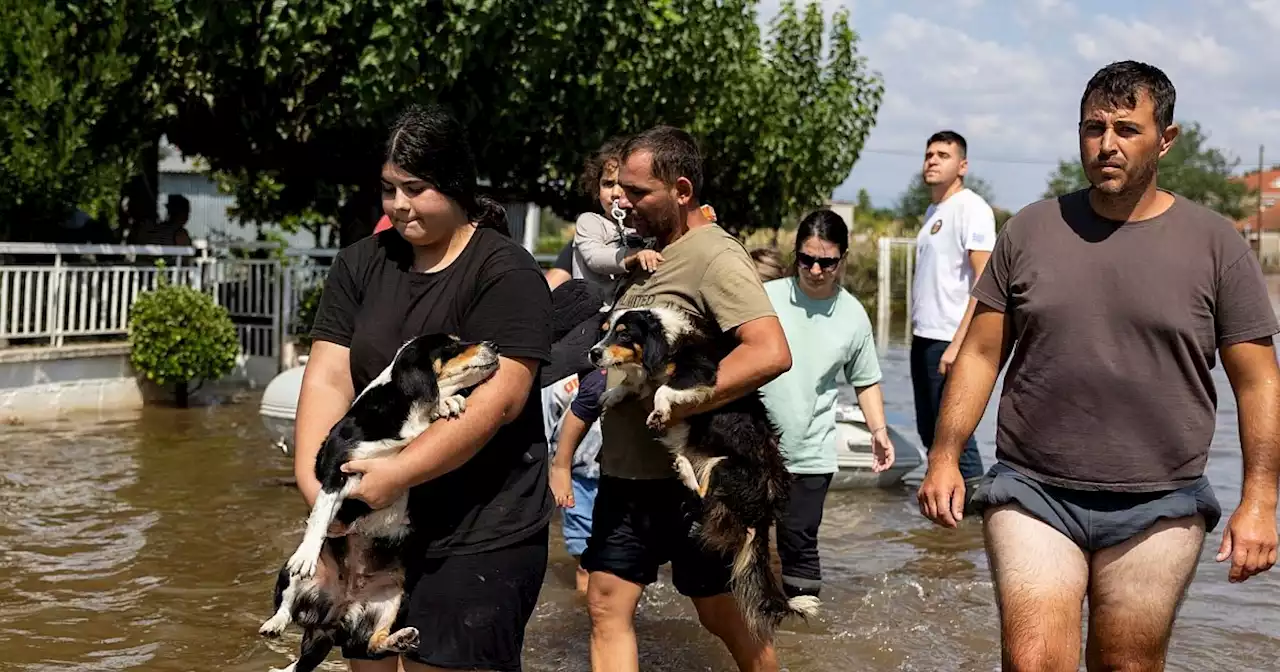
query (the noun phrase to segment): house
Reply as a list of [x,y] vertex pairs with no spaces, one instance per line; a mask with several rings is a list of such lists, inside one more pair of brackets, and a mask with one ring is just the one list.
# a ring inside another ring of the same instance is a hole
[[[1276,207],[1280,202],[1280,167],[1259,172],[1255,171],[1236,178],[1232,181],[1244,184],[1249,193],[1246,203],[1246,216],[1234,224],[1252,243],[1256,236],[1260,260],[1266,266],[1280,266],[1280,207]],[[1261,211],[1260,216],[1258,210],[1259,202],[1260,198]]]

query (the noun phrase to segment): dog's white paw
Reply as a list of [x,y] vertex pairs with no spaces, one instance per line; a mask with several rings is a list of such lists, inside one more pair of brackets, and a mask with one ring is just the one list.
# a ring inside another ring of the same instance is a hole
[[318,553],[312,553],[306,548],[299,548],[290,558],[286,566],[292,576],[303,578],[311,578],[315,573],[318,560]]
[[413,627],[405,627],[389,636],[384,646],[385,651],[397,653],[403,653],[416,651],[419,645],[420,640],[419,631]]
[[294,663],[285,668],[270,668],[269,672],[296,672],[296,663]]
[[664,430],[667,426],[671,419],[671,410],[670,406],[657,406],[647,417],[646,422],[647,426],[652,429],[658,431]]
[[466,405],[466,398],[460,395],[454,395],[440,399],[437,405],[437,416],[443,418],[455,418],[461,415],[465,411]]
[[289,622],[289,618],[287,613],[277,613],[260,627],[259,632],[261,636],[274,638],[280,636],[286,628]]

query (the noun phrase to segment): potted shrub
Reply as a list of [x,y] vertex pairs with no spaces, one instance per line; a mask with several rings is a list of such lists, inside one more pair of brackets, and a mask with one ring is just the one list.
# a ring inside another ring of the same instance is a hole
[[225,308],[216,304],[211,296],[190,287],[166,284],[162,281],[157,289],[139,294],[131,310],[128,334],[131,347],[131,361],[136,370],[160,386],[174,385],[177,405],[184,408],[189,405],[189,395],[205,381],[218,379],[234,369],[239,351],[239,344],[234,324]]

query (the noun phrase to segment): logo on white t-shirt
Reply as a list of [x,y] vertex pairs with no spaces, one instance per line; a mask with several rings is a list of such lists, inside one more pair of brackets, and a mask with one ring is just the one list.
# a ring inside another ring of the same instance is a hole
[[930,230],[930,234],[933,235],[937,234],[942,227],[943,221],[940,219],[934,222]]

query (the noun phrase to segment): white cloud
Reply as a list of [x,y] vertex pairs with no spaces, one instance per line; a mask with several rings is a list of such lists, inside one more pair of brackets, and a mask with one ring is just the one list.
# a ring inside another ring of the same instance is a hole
[[1100,65],[1117,60],[1132,59],[1146,61],[1166,68],[1174,62],[1187,71],[1216,76],[1228,75],[1235,70],[1241,60],[1235,51],[1219,43],[1217,39],[1200,28],[1190,30],[1174,25],[1157,25],[1136,19],[1128,22],[1109,16],[1103,16],[1091,21],[1088,32],[1077,32],[1072,36],[1076,52],[1083,58]]
[[1280,0],[1249,0],[1248,5],[1249,9],[1258,14],[1263,21],[1273,30],[1280,30]]

